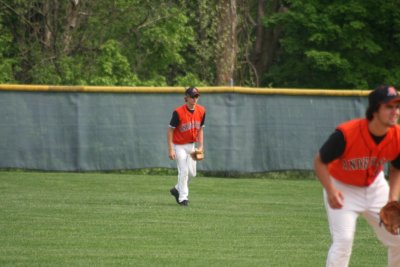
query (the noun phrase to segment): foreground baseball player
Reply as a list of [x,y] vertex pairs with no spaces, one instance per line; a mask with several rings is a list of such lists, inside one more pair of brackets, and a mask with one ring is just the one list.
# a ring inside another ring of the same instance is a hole
[[[365,119],[354,119],[339,125],[336,130],[321,147],[315,158],[314,165],[315,171],[324,189],[324,200],[332,239],[332,243],[327,258],[326,266],[338,266],[343,267],[348,266],[351,255],[357,217],[361,214],[371,226],[379,239],[388,249],[388,267],[400,267],[400,236],[389,233],[385,228],[379,226],[379,211],[388,201],[398,201],[400,190],[400,127],[396,124],[399,118],[400,96],[393,86],[379,86],[368,95],[369,104]],[[385,179],[383,171],[385,162],[390,162],[389,185]]]
[[206,109],[202,106],[197,104],[200,94],[198,89],[193,87],[186,89],[184,98],[185,104],[175,109],[173,113],[167,133],[167,138],[169,157],[172,160],[177,160],[178,178],[177,184],[169,192],[175,197],[176,201],[179,205],[186,206],[188,205],[189,185],[191,178],[196,176],[196,161],[191,157],[191,153],[196,149],[195,145],[197,142],[197,149],[203,152],[203,130],[205,119]]

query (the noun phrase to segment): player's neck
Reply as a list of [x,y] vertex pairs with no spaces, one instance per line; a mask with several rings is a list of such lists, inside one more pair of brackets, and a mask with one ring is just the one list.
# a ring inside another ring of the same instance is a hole
[[383,124],[379,121],[375,119],[372,119],[368,124],[368,128],[369,132],[375,136],[383,136],[388,132],[389,128],[388,126]]
[[186,103],[187,108],[190,110],[194,110],[195,108],[195,104]]

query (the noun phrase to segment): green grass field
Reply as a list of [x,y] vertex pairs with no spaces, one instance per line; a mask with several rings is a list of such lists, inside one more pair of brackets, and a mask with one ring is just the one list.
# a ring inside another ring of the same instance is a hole
[[[0,266],[283,266],[325,266],[325,257],[330,244],[330,238],[322,198],[321,184],[312,179],[258,179],[197,177],[191,185],[190,207],[179,207],[168,191],[176,181],[175,176],[85,173],[60,173],[10,172],[2,171],[0,175]],[[350,266],[387,266],[386,250],[378,241],[364,220],[360,218]]]

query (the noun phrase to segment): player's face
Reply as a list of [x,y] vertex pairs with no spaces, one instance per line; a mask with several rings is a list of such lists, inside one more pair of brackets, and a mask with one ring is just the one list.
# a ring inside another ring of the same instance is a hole
[[379,109],[377,113],[377,118],[379,122],[383,125],[387,127],[390,127],[396,125],[398,121],[400,112],[400,103],[388,103],[386,104],[382,104]]
[[199,98],[198,94],[197,96],[193,97],[194,98],[187,96],[186,98],[187,106],[188,104],[189,108],[193,108],[196,104]]

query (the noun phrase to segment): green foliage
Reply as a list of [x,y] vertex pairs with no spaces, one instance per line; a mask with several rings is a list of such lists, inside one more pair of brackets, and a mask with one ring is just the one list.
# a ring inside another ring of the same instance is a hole
[[87,79],[88,75],[81,75],[84,73],[86,74],[85,67],[84,58],[81,56],[77,56],[73,57],[69,56],[61,56],[58,63],[60,69],[61,69],[63,74],[62,77],[62,84],[73,85],[88,85],[88,83]]
[[93,85],[126,86],[133,86],[138,85],[139,81],[137,77],[131,73],[129,63],[126,57],[122,55],[122,53],[119,45],[116,41],[112,40],[108,40],[105,44],[100,47],[100,52],[94,63],[97,68],[95,68],[95,73],[91,79],[90,78],[89,84]]
[[217,31],[217,19],[218,13],[216,9],[218,1],[202,0],[197,1],[188,1],[185,3],[186,7],[186,13],[189,19],[189,24],[195,33],[193,41],[188,45],[184,51],[184,55],[186,63],[180,72],[187,73],[194,73],[200,80],[213,85],[216,77],[216,65],[215,67],[216,54],[215,54],[218,36]]
[[30,78],[33,84],[51,84],[56,85],[63,84],[61,76],[58,74],[56,68],[54,64],[51,64],[54,62],[49,62],[49,64],[43,64],[32,66],[32,67],[29,72],[30,76]]
[[17,63],[17,61],[12,59],[2,58],[0,55],[0,83],[15,83],[15,81],[13,73],[13,68]]
[[199,80],[199,79],[196,74],[190,73],[188,73],[184,76],[178,76],[175,81],[176,86],[182,86],[186,87],[193,86],[198,86],[198,87],[202,86],[206,86],[207,84]]
[[[108,2],[103,2],[93,7],[98,12],[98,16],[90,19],[85,32],[89,32],[93,37],[94,40],[115,40],[119,43],[120,49],[120,54],[123,55],[129,64],[130,71],[134,76],[133,81],[129,84],[152,86],[164,86],[173,81],[174,77],[170,77],[171,73],[176,73],[179,68],[185,64],[185,60],[183,55],[183,51],[193,40],[193,31],[191,27],[187,25],[188,21],[185,11],[168,1],[156,1],[138,0],[134,2],[128,1],[114,1],[111,8]],[[111,21],[108,27],[104,27],[104,21]],[[91,81],[98,83],[99,79]],[[96,46],[99,44],[87,44]],[[125,19],[120,20],[121,16]],[[127,80],[132,80],[132,77]]]
[[10,57],[10,56],[12,49],[12,36],[10,32],[8,31],[0,24],[0,83],[14,83],[15,81],[14,75],[14,71],[17,67],[18,60],[14,58]]
[[[155,86],[192,84],[203,85],[213,85],[216,79],[218,51],[216,46],[221,35],[218,31],[219,1],[211,0],[188,1],[182,0],[149,0],[79,1],[76,14],[71,13],[71,1],[33,1],[12,0],[0,2],[0,82],[72,85],[86,84],[93,85],[144,85]],[[312,0],[291,0],[281,1],[281,8],[274,7],[274,1],[264,1],[264,35],[259,35],[258,20],[260,0],[237,2],[237,33],[238,49],[236,57],[235,75],[238,85],[253,86],[259,82],[259,86],[325,88],[370,88],[382,83],[391,83],[398,86],[400,69],[398,62],[400,55],[400,2],[396,0],[381,1],[365,0],[334,1]],[[279,48],[270,46],[271,54],[256,45],[264,46],[274,36],[279,36]],[[267,68],[258,57],[261,52],[268,57]],[[272,37],[265,32],[277,34]],[[266,72],[261,74],[258,68]]]
[[155,54],[151,53],[145,54],[149,59],[146,63],[147,67],[154,64],[153,68],[164,70],[171,64],[180,64],[184,62],[183,58],[180,52],[187,44],[193,40],[193,33],[192,28],[185,26],[188,18],[177,9],[171,9],[169,14],[165,16],[160,23],[153,27],[149,27],[144,29],[141,34],[141,44],[154,52]]
[[180,9],[161,3],[160,7],[152,7],[154,12],[146,20],[143,24],[138,26],[140,22],[136,22],[136,25],[129,25],[135,28],[134,34],[129,35],[122,42],[125,54],[131,64],[132,71],[137,74],[144,83],[158,85],[165,85],[166,81],[170,79],[169,75],[172,70],[176,69],[185,64],[185,60],[183,56],[183,51],[189,43],[193,41],[193,31],[191,27],[187,25],[188,19]]
[[348,61],[340,57],[339,53],[334,53],[323,51],[309,50],[304,53],[305,54],[307,61],[311,63],[309,64],[314,66],[314,68],[323,71],[327,71],[340,69],[345,70],[350,67]]
[[276,14],[270,18],[266,19],[265,25],[269,27],[276,25],[284,25],[284,35],[281,40],[282,52],[277,63],[270,72],[265,74],[264,83],[272,83],[276,86],[289,87],[334,88],[369,88],[386,81],[396,81],[395,86],[399,83],[396,79],[399,68],[393,59],[400,57],[400,43],[397,38],[394,29],[400,22],[397,10],[400,6],[399,2],[394,0],[381,3],[369,0],[368,1],[354,0],[343,2],[309,1],[305,2],[295,0],[289,1],[289,12]]
[[167,79],[163,76],[158,74],[153,74],[152,76],[151,74],[151,79],[146,80],[141,82],[141,84],[139,85],[146,86],[165,86],[167,85],[166,80]]

